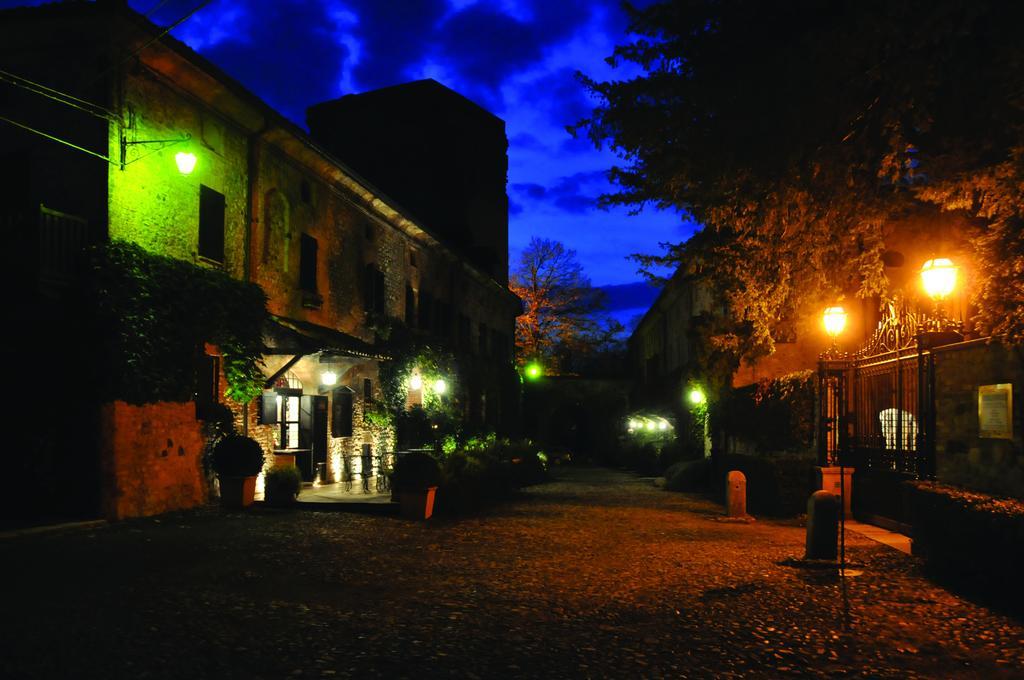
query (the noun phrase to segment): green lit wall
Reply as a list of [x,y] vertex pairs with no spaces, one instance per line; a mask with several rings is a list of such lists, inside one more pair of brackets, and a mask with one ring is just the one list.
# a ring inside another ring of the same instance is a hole
[[[133,110],[134,129],[127,130],[128,140],[156,140],[177,138],[188,132],[192,140],[157,151],[158,145],[129,145],[125,170],[112,165],[109,174],[109,232],[111,238],[130,240],[153,252],[197,263],[200,183],[225,195],[225,267],[233,276],[242,277],[244,269],[243,261],[247,154],[245,136],[211,110],[158,80],[144,70],[126,76],[123,110]],[[175,154],[185,149],[197,155],[197,165],[190,175],[181,175],[175,163]],[[111,157],[118,158],[120,154],[119,128],[111,125],[109,144]]]

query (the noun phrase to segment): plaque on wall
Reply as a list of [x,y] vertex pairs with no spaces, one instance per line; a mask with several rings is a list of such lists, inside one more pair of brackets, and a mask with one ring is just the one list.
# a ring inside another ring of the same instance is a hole
[[1012,384],[1008,383],[992,385],[984,385],[979,387],[978,396],[979,438],[1013,439],[1012,416]]

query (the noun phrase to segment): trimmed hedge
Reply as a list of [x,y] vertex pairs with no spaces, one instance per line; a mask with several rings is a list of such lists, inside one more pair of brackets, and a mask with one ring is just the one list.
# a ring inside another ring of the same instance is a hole
[[773,516],[795,516],[805,512],[808,498],[815,489],[815,460],[811,457],[788,454],[780,454],[772,456],[725,455],[714,458],[713,491],[724,500],[726,477],[729,471],[738,470],[746,476],[747,506],[749,513]]
[[1024,582],[1020,579],[1024,570],[1024,501],[1000,498],[933,482],[907,482],[914,490],[912,496],[913,552],[924,559],[928,570],[941,579],[949,580],[965,591],[996,599],[1000,604],[1024,612]]

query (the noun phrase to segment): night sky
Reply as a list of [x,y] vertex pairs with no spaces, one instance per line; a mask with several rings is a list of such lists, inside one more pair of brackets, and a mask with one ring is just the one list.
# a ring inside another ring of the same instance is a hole
[[[603,211],[595,207],[595,198],[611,188],[604,174],[616,159],[610,151],[595,149],[586,139],[573,139],[564,128],[587,115],[593,103],[573,76],[577,69],[599,80],[628,78],[637,72],[624,67],[614,70],[603,61],[626,38],[626,18],[617,0],[237,0],[215,0],[172,33],[225,71],[305,129],[304,110],[312,103],[422,78],[434,78],[505,119],[509,141],[510,257],[514,263],[522,247],[535,235],[562,241],[576,251],[593,284],[601,286],[639,282],[636,265],[624,257],[633,252],[657,252],[659,242],[684,240],[693,229],[678,216],[649,209],[637,217],[622,209]],[[616,317],[625,323],[645,308],[656,293],[648,285],[616,286],[609,291]],[[171,24],[197,6],[198,0],[130,0],[130,5],[160,25]],[[0,0],[0,7],[41,3]]]

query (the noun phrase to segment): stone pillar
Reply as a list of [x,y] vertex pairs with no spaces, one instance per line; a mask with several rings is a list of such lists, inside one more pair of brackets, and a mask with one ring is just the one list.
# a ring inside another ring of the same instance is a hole
[[844,496],[843,519],[852,519],[851,509],[852,489],[852,477],[855,469],[851,467],[840,468],[838,465],[828,467],[818,467],[820,483],[820,489],[833,493],[838,499]]
[[746,480],[745,476],[742,472],[733,470],[729,472],[727,476],[726,500],[727,510],[728,517],[744,517],[747,515],[746,508]]
[[816,559],[835,560],[837,556],[839,509],[840,500],[836,495],[826,490],[820,490],[813,493],[808,501],[807,512],[808,516],[806,534],[806,559]]

